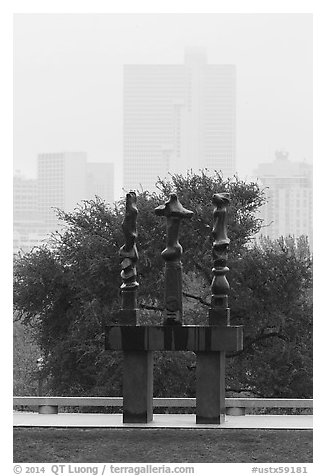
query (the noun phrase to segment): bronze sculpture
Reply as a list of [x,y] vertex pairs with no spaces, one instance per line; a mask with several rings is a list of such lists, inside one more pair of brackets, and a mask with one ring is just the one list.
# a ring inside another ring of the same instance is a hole
[[123,282],[121,286],[120,286],[122,298],[122,309],[136,309],[137,305],[137,289],[139,285],[137,281],[137,277],[136,264],[138,260],[138,253],[136,245],[137,232],[136,223],[138,212],[136,205],[136,196],[135,192],[131,192],[126,195],[126,200],[125,217],[122,226],[125,238],[125,244],[119,249],[119,256],[122,258],[121,265],[122,270],[121,275]]
[[225,276],[229,269],[226,265],[229,245],[230,241],[227,235],[226,221],[227,219],[227,211],[230,201],[228,193],[221,193],[219,194],[214,194],[212,201],[214,206],[213,217],[214,221],[212,230],[213,242],[212,248],[213,264],[214,266],[212,270],[213,274],[213,278],[211,288],[212,292],[211,301],[211,309],[209,315],[209,324],[214,325],[229,325],[230,315],[228,305],[229,284]]
[[182,267],[181,263],[182,247],[179,242],[179,232],[181,220],[192,217],[193,213],[182,206],[176,195],[172,194],[167,202],[155,209],[156,215],[167,217],[167,245],[162,254],[165,263],[165,318],[164,325],[139,325],[137,318],[136,300],[137,284],[136,264],[138,256],[135,240],[137,236],[136,225],[137,212],[135,195],[132,191],[126,198],[126,214],[123,226],[125,237],[125,244],[120,250],[123,283],[121,287],[122,297],[121,310],[112,320],[112,324],[105,328],[105,349],[110,350],[122,350],[124,355],[123,388],[123,421],[127,423],[145,423],[153,420],[153,350],[168,351],[172,350],[185,351],[192,351],[196,353],[196,423],[221,424],[225,418],[225,352],[230,351],[238,351],[243,349],[243,326],[230,326],[230,311],[228,307],[229,285],[225,276],[228,271],[226,264],[229,241],[226,228],[227,209],[230,201],[227,193],[214,194],[212,201],[214,206],[212,235],[213,239],[212,251],[214,267],[211,289],[212,295],[207,325],[184,325],[182,313]]
[[188,219],[193,216],[193,212],[184,208],[178,199],[177,194],[171,194],[170,198],[165,204],[155,208],[155,214],[158,216],[165,216],[167,220],[167,235],[166,248],[162,251],[162,256],[165,261],[165,317],[164,324],[168,325],[183,324],[182,297],[182,270],[181,257],[183,250],[179,240],[179,234],[180,224],[182,219]]

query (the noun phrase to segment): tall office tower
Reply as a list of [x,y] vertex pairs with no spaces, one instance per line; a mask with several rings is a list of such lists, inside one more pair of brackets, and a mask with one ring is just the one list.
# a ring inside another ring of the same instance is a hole
[[59,224],[53,207],[62,209],[66,211],[72,211],[86,196],[86,153],[82,152],[63,152],[61,153],[44,153],[38,155],[38,174],[39,196],[39,206],[41,218],[45,223],[48,230],[53,232]]
[[16,254],[19,250],[24,251],[28,251],[35,246],[40,244],[44,238],[46,232],[45,225],[41,220],[38,204],[38,184],[36,179],[29,179],[24,177],[20,172],[16,172],[14,176],[13,183],[13,250]]
[[15,229],[28,228],[33,227],[33,224],[39,222],[38,201],[38,187],[36,179],[26,179],[21,173],[17,171],[14,176],[13,183],[13,224]]
[[114,165],[111,163],[87,163],[86,170],[87,175],[86,180],[86,199],[94,199],[96,195],[103,200],[108,203],[113,203],[114,197]]
[[275,159],[272,163],[263,163],[259,165],[255,172],[255,176],[259,178],[263,186],[266,187],[266,193],[267,203],[262,207],[261,216],[264,221],[264,225],[269,225],[262,228],[261,233],[262,234],[276,240],[279,236],[293,235],[297,237],[301,235],[307,235],[312,246],[313,227],[312,222],[312,165],[305,162],[294,162],[290,161],[287,152],[277,151]]
[[158,176],[163,178],[170,172],[185,172],[190,169],[206,168],[223,172],[224,177],[235,173],[235,87],[236,73],[234,65],[212,65],[207,63],[204,48],[188,48],[185,54],[185,63],[172,65],[125,65],[124,70],[124,186],[125,190],[142,188],[153,191]]

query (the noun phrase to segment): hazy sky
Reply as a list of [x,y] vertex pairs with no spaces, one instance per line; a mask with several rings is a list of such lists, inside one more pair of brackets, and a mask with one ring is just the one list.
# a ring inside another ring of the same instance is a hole
[[27,176],[36,177],[36,155],[41,152],[86,151],[90,162],[114,162],[116,169],[116,199],[120,194],[122,179],[123,64],[172,64],[183,63],[185,46],[206,46],[208,63],[217,64],[235,64],[237,69],[237,170],[242,177],[250,176],[258,163],[273,160],[275,150],[281,148],[289,151],[291,159],[312,161],[312,14],[225,14],[20,14],[15,16],[14,27],[14,170],[19,169]]

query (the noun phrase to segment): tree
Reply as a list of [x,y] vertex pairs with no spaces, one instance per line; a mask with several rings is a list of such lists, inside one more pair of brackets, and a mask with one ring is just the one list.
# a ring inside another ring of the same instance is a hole
[[[64,232],[55,233],[48,244],[16,259],[14,267],[14,304],[19,320],[35,329],[37,340],[45,357],[49,388],[59,394],[121,394],[121,357],[119,353],[104,352],[103,323],[108,323],[113,312],[119,308],[120,265],[118,251],[124,240],[121,228],[124,212],[124,199],[111,208],[97,198],[84,203],[71,213],[58,211],[59,217],[65,225]],[[163,305],[163,261],[160,254],[165,246],[165,222],[154,215],[154,208],[167,199],[171,192],[176,192],[185,207],[194,211],[193,219],[182,224],[181,241],[183,248],[185,315],[187,323],[202,323],[209,303],[212,259],[211,255],[212,193],[227,191],[231,196],[228,233],[231,240],[229,280],[231,284],[232,323],[245,324],[246,345],[251,349],[255,348],[255,339],[267,346],[269,354],[273,355],[275,343],[280,344],[281,338],[270,334],[268,338],[259,335],[277,322],[290,310],[296,293],[291,293],[287,303],[266,310],[260,300],[278,301],[273,284],[274,275],[269,269],[272,261],[280,276],[284,262],[276,251],[270,253],[267,248],[275,245],[249,246],[262,223],[255,214],[264,201],[263,193],[255,183],[246,183],[236,178],[224,180],[218,173],[210,175],[204,170],[200,174],[172,175],[169,181],[159,180],[157,193],[138,193],[137,204],[139,211],[137,224],[138,234],[137,245],[140,257],[137,267],[140,285],[139,300],[143,322],[159,322],[161,318],[159,311]],[[164,356],[157,353],[154,386],[155,395],[191,395],[194,391],[193,369],[196,362],[192,353]],[[266,393],[268,385],[264,376],[253,372],[256,362],[270,355],[259,347],[250,361],[247,348],[242,354],[230,358],[228,381],[231,387],[240,389],[244,386],[258,393]],[[290,272],[297,265],[297,291],[301,292],[306,283],[300,277],[301,268],[295,260],[287,262]],[[260,266],[268,282],[263,293],[257,278]],[[302,322],[294,320],[295,333]],[[302,309],[296,306],[291,315]],[[251,306],[259,301],[259,308]],[[242,362],[248,360],[248,368]],[[270,262],[266,269],[266,258]]]
[[37,395],[38,391],[38,378],[39,376],[37,366],[37,360],[40,356],[40,351],[33,338],[31,330],[28,326],[24,326],[19,322],[15,322],[13,329],[13,342],[14,346],[13,359],[14,369],[13,376],[14,386],[13,390],[15,396],[33,395]]
[[233,272],[230,282],[233,292],[231,298],[232,322],[245,325],[244,352],[229,361],[229,372],[235,385],[245,388],[250,388],[255,392],[266,397],[312,398],[312,259],[306,237],[300,237],[297,241],[292,237],[280,238],[275,241],[263,239],[252,248],[244,251]]

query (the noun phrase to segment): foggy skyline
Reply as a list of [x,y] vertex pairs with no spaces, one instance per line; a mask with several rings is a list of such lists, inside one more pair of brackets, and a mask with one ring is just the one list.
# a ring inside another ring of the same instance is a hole
[[250,176],[259,163],[273,161],[276,149],[288,150],[290,160],[312,162],[312,14],[61,14],[15,15],[14,28],[14,170],[18,169],[28,177],[36,177],[37,154],[45,152],[78,151],[86,152],[90,162],[112,162],[115,166],[115,198],[121,196],[123,151],[123,64],[179,64],[183,62],[185,47],[190,46],[201,46],[206,48],[208,64],[233,64],[237,67],[236,106],[236,168],[242,178]]

